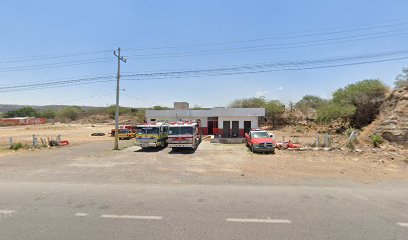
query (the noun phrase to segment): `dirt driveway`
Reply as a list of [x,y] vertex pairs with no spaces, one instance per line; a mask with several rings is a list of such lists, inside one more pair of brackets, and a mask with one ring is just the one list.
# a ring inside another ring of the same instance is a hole
[[122,151],[112,151],[112,141],[97,141],[49,150],[40,150],[22,153],[16,155],[0,157],[0,180],[6,181],[10,180],[68,182],[125,183],[167,183],[171,184],[184,183],[206,184],[217,183],[276,183],[282,181],[301,181],[307,179],[312,179],[320,181],[333,180],[347,180],[365,183],[398,180],[408,181],[408,164],[400,161],[389,160],[379,153],[369,155],[365,154],[341,152],[307,151],[302,152],[278,151],[274,154],[253,154],[243,145],[234,145],[212,144],[204,140],[196,152],[173,152],[168,148],[143,151],[138,147],[132,146],[132,141],[121,141]]

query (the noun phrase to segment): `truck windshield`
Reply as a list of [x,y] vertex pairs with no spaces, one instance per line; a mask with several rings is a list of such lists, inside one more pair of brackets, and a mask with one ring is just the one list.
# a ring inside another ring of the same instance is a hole
[[251,137],[254,138],[268,138],[270,137],[268,133],[266,132],[253,132],[252,134],[251,132]]
[[170,127],[169,128],[169,135],[192,135],[193,133],[193,127],[187,126],[172,126]]
[[137,133],[140,134],[157,134],[159,132],[159,128],[157,127],[137,127]]

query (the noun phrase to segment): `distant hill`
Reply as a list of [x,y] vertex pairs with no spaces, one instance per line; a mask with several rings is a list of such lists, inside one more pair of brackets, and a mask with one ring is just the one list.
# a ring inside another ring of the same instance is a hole
[[[73,106],[77,106],[79,105],[46,105],[42,106],[36,105],[22,105],[4,104],[0,104],[0,112],[6,112],[16,110],[23,107],[31,107],[39,111],[50,109],[58,110],[62,109],[66,107]],[[87,106],[78,106],[81,107],[84,111],[95,109],[102,108],[104,107]]]

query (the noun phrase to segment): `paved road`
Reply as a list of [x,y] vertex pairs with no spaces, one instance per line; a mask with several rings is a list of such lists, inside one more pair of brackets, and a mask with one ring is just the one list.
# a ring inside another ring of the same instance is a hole
[[143,185],[134,184],[126,185],[42,183],[10,183],[0,183],[0,239],[144,239],[329,239],[408,239],[408,188],[406,184],[384,185],[359,185],[344,187],[308,186],[202,185]]
[[[0,240],[41,239],[249,239],[401,239],[408,240],[408,182],[398,181],[370,184],[357,183],[340,178],[315,177],[292,180],[288,177],[276,181],[273,174],[285,171],[280,165],[283,160],[281,155],[251,155],[245,148],[202,144],[195,154],[172,153],[168,149],[141,153],[136,147],[127,148],[119,152],[110,150],[111,142],[98,142],[58,149],[44,150],[0,158]],[[248,174],[248,164],[258,164],[263,168],[267,162],[274,171],[263,177]],[[284,167],[292,168],[299,158]]]

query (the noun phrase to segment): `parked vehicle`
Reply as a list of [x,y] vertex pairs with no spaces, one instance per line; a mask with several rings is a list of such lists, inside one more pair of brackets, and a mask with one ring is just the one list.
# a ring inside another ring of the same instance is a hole
[[274,153],[276,144],[272,137],[271,136],[268,132],[261,130],[255,129],[257,130],[252,130],[245,134],[245,138],[246,146],[250,148],[251,152],[269,152]]
[[119,129],[118,132],[118,136],[119,140],[123,140],[124,139],[128,140],[135,137],[135,134],[133,133],[128,129]]
[[201,132],[199,122],[194,122],[189,121],[185,122],[181,122],[173,123],[169,126],[169,142],[168,147],[175,149],[180,148],[193,149],[197,149],[198,145],[200,144],[202,135]]
[[157,124],[137,125],[136,130],[136,138],[135,145],[143,148],[158,147],[166,147],[168,143],[168,139],[169,125],[165,123],[155,123]]

